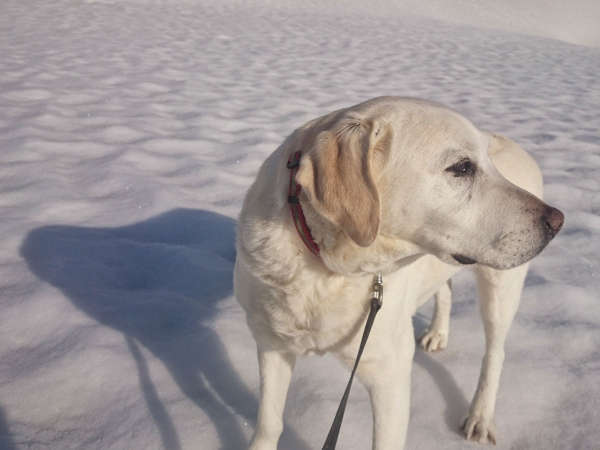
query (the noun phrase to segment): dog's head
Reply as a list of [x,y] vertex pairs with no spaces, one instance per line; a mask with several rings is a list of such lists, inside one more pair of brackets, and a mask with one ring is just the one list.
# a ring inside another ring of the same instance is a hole
[[[519,147],[507,140],[481,131],[459,114],[437,104],[409,99],[385,98],[374,100],[327,116],[308,125],[305,143],[305,155],[296,179],[302,186],[307,200],[315,211],[359,246],[368,248],[379,235],[409,242],[451,264],[481,263],[495,268],[506,269],[522,264],[537,255],[559,231],[563,222],[562,213],[546,204],[533,194],[541,196],[541,177],[534,163]],[[533,193],[527,191],[510,182],[500,171]]]

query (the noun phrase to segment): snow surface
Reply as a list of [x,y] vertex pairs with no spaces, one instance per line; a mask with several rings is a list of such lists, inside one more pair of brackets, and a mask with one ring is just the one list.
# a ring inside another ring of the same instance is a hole
[[[57,0],[53,2],[4,0],[0,6],[0,438],[1,449],[242,449],[251,435],[257,404],[258,383],[255,345],[232,293],[235,221],[245,192],[263,159],[297,126],[320,114],[382,94],[418,96],[443,102],[461,111],[481,127],[506,134],[529,149],[545,173],[547,200],[566,213],[566,228],[532,265],[520,308],[506,346],[507,355],[497,405],[498,449],[597,449],[600,441],[600,151],[600,50],[538,37],[476,27],[407,16],[381,1],[372,15],[357,2],[320,9],[316,4],[275,6],[269,1],[249,3]],[[481,447],[464,441],[457,428],[476,386],[484,345],[472,277],[467,273],[456,276],[449,349],[434,355],[416,351],[407,449],[457,449]],[[281,448],[295,450],[320,448],[346,382],[347,371],[332,357],[310,357],[299,361],[288,397]],[[365,389],[355,384],[338,447],[345,450],[370,448],[371,421]],[[417,335],[424,331],[432,308],[429,304],[414,319]],[[590,17],[583,9],[578,26],[561,29],[585,29]],[[541,14],[537,28],[554,33]]]

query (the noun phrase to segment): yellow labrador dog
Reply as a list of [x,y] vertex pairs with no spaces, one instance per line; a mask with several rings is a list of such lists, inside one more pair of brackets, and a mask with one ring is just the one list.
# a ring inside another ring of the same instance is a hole
[[349,365],[354,361],[368,311],[373,274],[382,271],[387,299],[374,325],[357,373],[370,395],[374,424],[373,449],[382,450],[403,448],[408,423],[411,368],[415,345],[411,318],[421,304],[436,293],[436,311],[430,328],[420,343],[428,351],[443,349],[447,343],[451,292],[448,279],[465,265],[473,264],[477,275],[486,342],[479,383],[463,426],[466,437],[481,442],[495,442],[494,409],[503,360],[505,338],[517,308],[529,260],[539,253],[561,228],[564,215],[542,201],[542,176],[534,160],[513,141],[477,129],[471,122],[450,109],[428,101],[395,97],[381,97],[314,119],[292,133],[264,163],[247,194],[239,220],[234,288],[257,344],[262,395],[251,450],[275,450],[283,427],[284,404],[296,357],[303,354],[332,352]]

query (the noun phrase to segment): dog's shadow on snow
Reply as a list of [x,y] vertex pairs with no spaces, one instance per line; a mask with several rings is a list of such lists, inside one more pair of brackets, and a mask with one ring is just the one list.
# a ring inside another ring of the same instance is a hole
[[[42,227],[29,232],[20,250],[31,271],[43,280],[62,290],[75,306],[100,323],[123,333],[128,348],[137,366],[137,376],[147,406],[159,431],[165,449],[181,449],[181,444],[174,424],[152,381],[141,347],[145,348],[162,361],[181,390],[210,417],[219,436],[222,450],[238,450],[247,447],[247,440],[236,415],[253,424],[257,408],[257,399],[245,386],[230,363],[224,346],[210,324],[218,312],[219,302],[232,293],[232,275],[235,258],[235,220],[204,210],[176,209],[139,223],[117,228],[89,228],[57,225]],[[282,438],[288,447],[300,450],[308,450],[307,444],[287,427]],[[199,434],[197,441],[201,447],[202,438]]]
[[[446,404],[446,408],[444,416],[446,423],[449,429],[462,436],[461,425],[467,415],[469,403],[457,382],[449,370],[445,368],[443,364],[435,360],[434,357],[423,350],[417,345],[414,358],[414,362],[426,370],[433,379],[440,391]],[[413,316],[413,325],[416,342],[418,343],[420,338],[426,331],[429,325],[428,320],[421,314],[417,314]]]
[[16,450],[16,445],[12,438],[12,434],[11,433],[5,416],[4,409],[0,406],[0,449],[7,450]]

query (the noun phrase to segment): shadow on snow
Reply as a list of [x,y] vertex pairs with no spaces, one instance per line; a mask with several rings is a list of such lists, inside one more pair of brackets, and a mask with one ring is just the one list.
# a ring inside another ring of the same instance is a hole
[[457,435],[464,436],[460,427],[469,409],[469,403],[462,390],[449,370],[441,363],[437,361],[429,354],[422,349],[418,344],[420,338],[426,331],[429,325],[426,319],[420,314],[416,314],[413,318],[413,323],[415,339],[417,343],[415,352],[414,361],[429,373],[438,387],[446,405],[444,416],[447,427]]
[[7,450],[15,450],[16,446],[14,442],[5,416],[4,409],[0,406],[0,449]]
[[[100,323],[123,333],[129,350],[136,364],[140,387],[149,411],[159,431],[164,448],[176,450],[182,448],[175,426],[153,383],[140,347],[144,347],[163,362],[181,390],[210,417],[219,436],[222,450],[238,450],[247,447],[245,435],[236,418],[238,414],[253,424],[258,401],[247,389],[232,366],[220,338],[209,325],[218,312],[219,301],[232,294],[232,275],[235,258],[235,220],[204,210],[176,209],[139,223],[117,228],[89,228],[57,225],[42,227],[29,232],[20,251],[32,272],[41,279],[60,289],[75,306]],[[282,438],[288,447],[305,450],[307,446],[293,431],[286,429]]]

